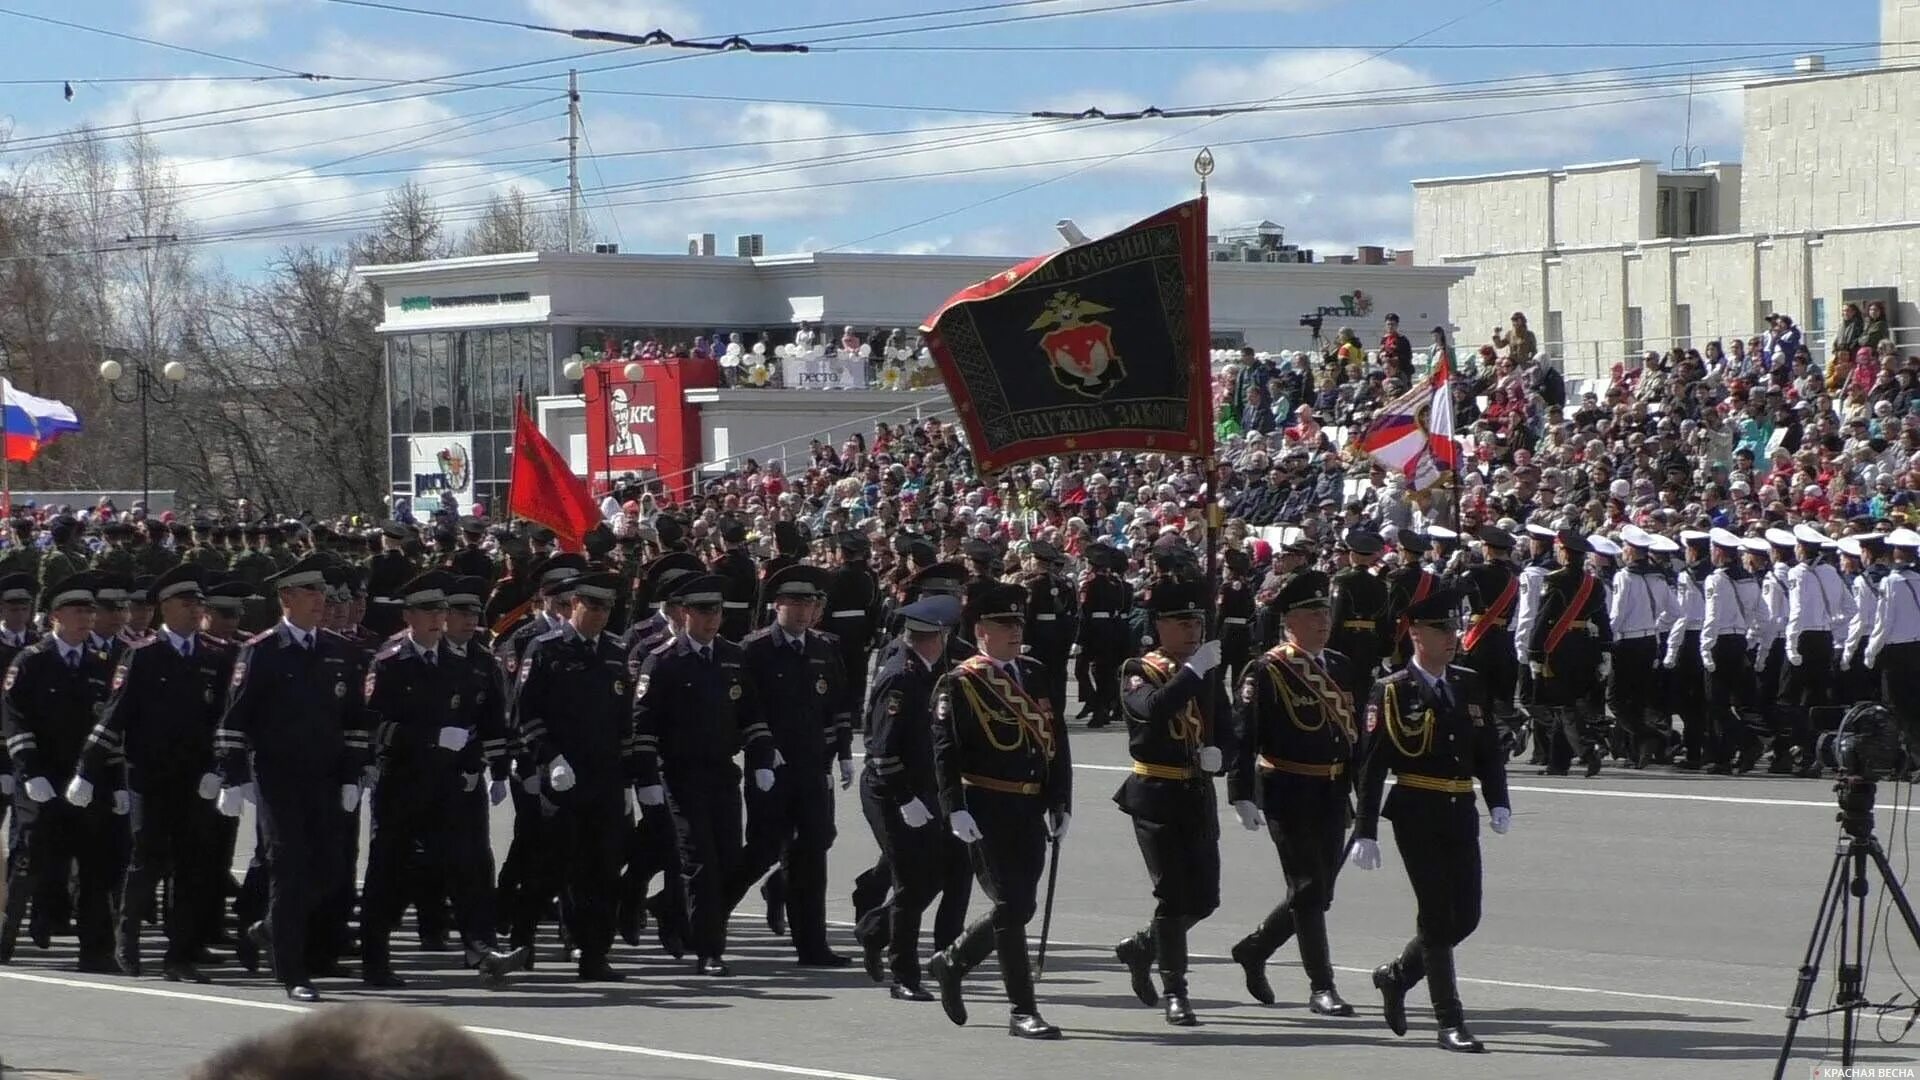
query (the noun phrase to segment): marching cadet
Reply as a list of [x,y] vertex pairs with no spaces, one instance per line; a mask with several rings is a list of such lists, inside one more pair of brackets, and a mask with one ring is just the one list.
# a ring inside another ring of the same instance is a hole
[[[447,628],[442,640],[445,658],[466,677],[466,688],[461,692],[474,734],[465,753],[467,776],[483,772],[487,790],[463,794],[464,805],[455,816],[455,826],[470,831],[459,850],[472,852],[485,876],[478,897],[483,909],[477,914],[484,926],[497,927],[499,913],[493,887],[495,869],[492,852],[489,806],[499,806],[510,794],[507,715],[508,695],[501,667],[488,644],[481,623],[489,583],[483,575],[454,577],[447,585]],[[477,963],[484,951],[497,947],[497,935],[465,940],[468,964]]]
[[1092,694],[1085,708],[1091,711],[1088,727],[1103,728],[1120,714],[1118,672],[1121,664],[1132,651],[1126,624],[1133,603],[1131,589],[1122,575],[1127,565],[1127,555],[1108,544],[1089,545],[1083,555],[1091,568],[1077,599],[1081,615],[1077,630],[1081,661],[1086,665]]
[[403,623],[402,609],[397,598],[397,592],[420,572],[404,550],[409,537],[407,527],[395,520],[380,525],[381,551],[367,561],[370,604],[363,623],[382,642],[399,631]]
[[1024,626],[1024,589],[1017,585],[983,582],[969,595],[970,618],[981,653],[956,667],[937,686],[932,738],[936,784],[951,833],[967,844],[977,878],[992,904],[990,913],[968,926],[958,941],[929,960],[925,972],[936,982],[944,1012],[955,1025],[967,1022],[962,989],[964,977],[992,951],[997,952],[1001,977],[1011,1006],[1010,1035],[1049,1040],[1062,1034],[1038,1013],[1026,944],[1026,926],[1035,913],[1038,886],[1046,861],[1049,836],[1057,845],[1069,828],[1071,807],[1071,764],[1065,725],[1029,687],[1042,687],[1039,666],[1020,655]]
[[1607,706],[1632,742],[1631,767],[1643,770],[1665,747],[1665,703],[1654,692],[1661,658],[1662,630],[1674,601],[1664,574],[1648,556],[1655,540],[1652,534],[1629,522],[1620,530],[1625,568],[1613,578],[1607,611],[1613,636],[1611,672],[1607,682]]
[[191,526],[192,544],[183,555],[184,561],[191,562],[206,573],[225,572],[229,567],[229,556],[213,544],[216,527],[212,522],[198,518]]
[[779,863],[785,871],[771,876],[762,891],[775,932],[789,930],[802,967],[842,967],[850,961],[829,948],[826,931],[827,856],[834,838],[832,771],[836,761],[842,789],[852,786],[852,701],[836,649],[822,636],[810,630],[825,596],[826,571],[796,564],[766,582],[777,608],[774,624],[753,633],[740,645],[745,673],[775,746],[774,783],[770,789],[746,789],[746,843],[728,884],[728,908],[736,906],[754,882]]
[[1795,556],[1797,544],[1792,532],[1778,527],[1766,529],[1762,539],[1749,538],[1742,541],[1743,565],[1753,577],[1761,596],[1760,616],[1749,630],[1748,642],[1756,683],[1753,699],[1758,723],[1753,734],[1772,744],[1777,752],[1768,768],[1773,769],[1776,763],[1788,773],[1792,768],[1791,750],[1796,724],[1781,689],[1784,684],[1788,650],[1787,627],[1791,604],[1789,577],[1797,567]]
[[[1816,778],[1820,772],[1815,749],[1811,710],[1832,705],[1837,700],[1835,677],[1837,671],[1834,626],[1851,622],[1851,597],[1836,568],[1820,560],[1821,548],[1829,540],[1817,529],[1803,522],[1791,533],[1797,545],[1798,564],[1788,573],[1788,607],[1784,626],[1785,664],[1776,694],[1791,723],[1791,732],[1774,744],[1775,765],[1769,771],[1784,773],[1791,764],[1788,745],[1797,745],[1801,752],[1798,774]],[[1762,700],[1773,700],[1776,686],[1762,685]]]
[[0,666],[9,665],[14,657],[37,639],[39,635],[33,628],[34,602],[34,579],[24,571],[0,576]]
[[1749,627],[1757,634],[1765,619],[1758,584],[1740,563],[1741,538],[1718,527],[1709,533],[1714,569],[1705,581],[1700,650],[1701,662],[1706,674],[1706,718],[1713,762],[1706,771],[1717,774],[1748,771],[1759,756],[1763,745],[1747,727],[1746,712],[1752,708],[1755,684],[1749,653]]
[[24,574],[30,579],[29,588],[38,587],[41,552],[34,542],[35,524],[31,518],[18,517],[9,521],[11,542],[0,559],[0,575]]
[[1335,988],[1326,923],[1335,879],[1343,859],[1351,768],[1358,743],[1353,701],[1345,691],[1350,660],[1325,646],[1331,631],[1328,578],[1315,570],[1295,573],[1273,601],[1283,620],[1285,641],[1255,660],[1239,682],[1228,795],[1244,829],[1256,832],[1264,822],[1280,859],[1288,892],[1254,931],[1234,945],[1231,956],[1243,969],[1249,994],[1264,1005],[1276,1000],[1264,968],[1273,953],[1295,935],[1310,984],[1309,1009],[1321,1015],[1347,1017],[1355,1014]]
[[1528,560],[1519,575],[1519,589],[1512,625],[1517,664],[1516,685],[1516,702],[1528,715],[1533,740],[1529,764],[1547,765],[1549,745],[1558,737],[1544,709],[1534,710],[1533,673],[1529,655],[1546,577],[1560,567],[1554,557],[1555,531],[1540,524],[1528,524],[1526,528],[1530,549]]
[[[417,846],[437,868],[434,878],[451,891],[463,936],[475,954],[470,963],[492,982],[519,966],[526,954],[505,955],[494,947],[495,931],[488,918],[491,868],[463,811],[472,804],[462,796],[477,794],[483,774],[473,696],[476,691],[472,666],[455,661],[443,646],[450,575],[432,570],[397,589],[407,629],[381,647],[368,666],[364,687],[367,723],[371,724],[378,779],[372,793],[366,881],[361,906],[364,984],[385,990],[406,985],[392,970],[390,937],[410,896],[405,880]],[[422,907],[440,898],[422,896]]]
[[0,964],[11,961],[29,898],[38,906],[47,903],[47,883],[64,879],[69,864],[78,864],[77,901],[74,920],[79,938],[79,970],[91,973],[116,973],[110,910],[122,849],[118,819],[130,811],[130,794],[117,784],[111,798],[93,806],[91,785],[75,773],[97,712],[106,695],[113,669],[105,654],[89,646],[88,637],[95,601],[93,575],[82,572],[52,583],[42,595],[52,631],[20,652],[9,667],[0,699],[0,737],[4,737],[18,786],[15,792],[5,915],[0,924]]
[[869,658],[876,634],[882,626],[881,617],[882,594],[877,580],[867,563],[870,547],[866,537],[847,531],[835,540],[841,564],[829,575],[827,596],[818,628],[837,637],[842,667],[847,676],[853,701],[865,702]]
[[227,864],[218,863],[218,815],[213,806],[221,784],[214,770],[213,738],[224,707],[224,692],[233,658],[231,645],[199,631],[202,612],[201,570],[185,562],[157,578],[149,595],[161,614],[161,628],[153,638],[128,650],[116,668],[107,704],[80,757],[74,783],[90,799],[96,777],[109,776],[115,761],[124,760],[124,785],[141,809],[132,818],[132,843],[119,910],[116,958],[124,974],[141,974],[140,933],[156,881],[168,881],[172,907],[163,972],[166,981],[204,983],[211,981],[193,965],[213,928],[203,921],[223,898],[217,887],[227,873]]
[[1550,735],[1544,775],[1567,775],[1573,751],[1577,746],[1588,777],[1596,776],[1602,767],[1602,733],[1585,701],[1604,683],[1609,671],[1610,624],[1608,620],[1606,588],[1595,575],[1587,572],[1578,558],[1591,550],[1587,539],[1574,529],[1561,530],[1555,542],[1555,557],[1559,567],[1543,577],[1537,609],[1529,628],[1528,654],[1535,711],[1545,715]]
[[91,569],[97,572],[122,576],[130,580],[138,571],[138,564],[128,546],[135,531],[132,526],[118,520],[110,520],[99,529],[105,545],[92,561]]
[[736,643],[741,642],[753,628],[753,616],[760,585],[758,569],[746,548],[747,527],[737,520],[729,520],[721,526],[720,535],[726,551],[712,564],[711,572],[728,580],[724,591],[721,636]]
[[244,644],[234,665],[227,708],[214,739],[223,787],[217,804],[224,815],[237,817],[245,800],[257,801],[266,845],[269,897],[266,921],[247,928],[243,963],[256,949],[269,948],[275,973],[292,1000],[309,1003],[319,1000],[308,974],[308,922],[327,900],[342,875],[340,830],[359,804],[361,774],[369,755],[361,695],[353,692],[360,662],[352,646],[336,636],[316,632],[325,604],[325,556],[310,555],[269,580],[282,612],[281,623]]
[[1673,763],[1677,771],[1693,771],[1704,767],[1711,742],[1708,729],[1702,643],[1701,638],[1704,621],[1706,581],[1714,569],[1710,554],[1710,533],[1683,530],[1680,537],[1686,560],[1675,581],[1675,613],[1667,635],[1663,666],[1671,675],[1667,683],[1673,697],[1672,710],[1684,724],[1682,757]]
[[1840,541],[1842,551],[1857,561],[1858,570],[1853,583],[1854,618],[1850,621],[1840,662],[1843,699],[1845,704],[1874,699],[1880,692],[1879,679],[1863,658],[1872,629],[1878,623],[1885,593],[1885,583],[1890,567],[1882,558],[1887,550],[1884,537],[1877,533],[1863,533]]
[[1222,578],[1217,604],[1217,611],[1225,684],[1231,687],[1252,654],[1255,607],[1255,593],[1248,579],[1252,569],[1251,557],[1241,548],[1228,548],[1221,556]]
[[[1478,813],[1472,800],[1476,776],[1495,834],[1506,834],[1512,822],[1504,763],[1486,686],[1472,670],[1450,663],[1457,650],[1456,613],[1459,597],[1443,591],[1408,609],[1414,651],[1409,665],[1376,682],[1368,704],[1367,727],[1374,736],[1359,779],[1353,861],[1363,871],[1382,865],[1377,836],[1379,818],[1393,821],[1396,846],[1415,894],[1417,931],[1398,958],[1375,969],[1372,982],[1381,991],[1386,1022],[1395,1035],[1406,1034],[1405,996],[1425,977],[1439,1028],[1438,1045],[1449,1051],[1480,1053],[1486,1050],[1466,1025],[1457,989],[1453,952],[1476,928],[1481,914],[1482,882]],[[1392,793],[1382,797],[1389,772],[1397,777]]]
[[52,546],[38,561],[38,583],[41,593],[45,594],[48,586],[59,583],[87,570],[92,556],[79,541],[79,523],[71,517],[62,516],[53,520],[48,527]]
[[1377,534],[1354,529],[1343,538],[1349,565],[1334,575],[1331,582],[1331,647],[1351,661],[1344,687],[1356,702],[1365,695],[1386,650],[1393,624],[1388,620],[1389,597],[1387,583],[1370,571],[1384,544]]
[[1403,564],[1384,575],[1388,598],[1385,619],[1390,634],[1384,658],[1389,669],[1403,666],[1410,651],[1405,609],[1429,596],[1439,584],[1437,577],[1423,565],[1422,559],[1431,544],[1424,533],[1408,529],[1399,531],[1395,541],[1402,551]]
[[1076,613],[1074,591],[1055,571],[1064,558],[1058,550],[1045,541],[1035,540],[1028,545],[1027,564],[1019,582],[1027,589],[1027,627],[1025,631],[1025,643],[1032,659],[1042,665],[1044,681],[1034,688],[1045,693],[1054,715],[1064,718],[1070,653],[1075,634]]
[[741,775],[733,760],[744,748],[754,787],[763,794],[774,787],[775,750],[771,732],[749,680],[740,647],[719,637],[724,579],[708,573],[681,577],[667,600],[685,610],[685,632],[651,654],[642,666],[633,697],[637,794],[642,807],[669,807],[679,841],[682,883],[688,898],[688,943],[696,954],[695,974],[726,977],[732,973],[723,958],[727,941],[728,889],[742,855]]
[[755,628],[769,624],[773,620],[774,608],[772,597],[765,592],[765,582],[787,567],[799,563],[807,548],[805,536],[799,525],[791,521],[777,520],[773,527],[776,554],[762,561],[759,575],[760,589],[758,596],[754,622]]
[[1900,713],[1911,726],[1920,716],[1920,564],[1915,563],[1920,551],[1920,533],[1904,527],[1892,530],[1884,539],[1892,553],[1893,565],[1883,582],[1880,609],[1862,658],[1868,668],[1880,674],[1882,699]]
[[96,610],[89,647],[107,654],[110,665],[117,666],[118,660],[129,644],[123,633],[127,625],[129,614],[129,600],[132,583],[131,577],[114,572],[94,571]]
[[[677,959],[684,956],[686,941],[686,897],[679,886],[678,851],[671,817],[663,806],[644,808],[631,832],[615,925],[626,942],[635,946],[649,914],[656,920],[656,932],[664,949]],[[646,569],[642,588],[635,593],[635,605],[645,602],[656,609],[634,627],[628,637],[628,670],[637,688],[642,665],[652,653],[685,631],[685,608],[670,598],[674,585],[685,576],[705,573],[699,558],[687,552],[671,552],[653,561]],[[650,900],[646,893],[655,874],[663,875],[666,886]]]
[[[1112,798],[1130,819],[1151,880],[1156,903],[1151,924],[1118,944],[1114,953],[1129,970],[1134,992],[1144,1005],[1162,1005],[1167,1024],[1193,1027],[1197,1022],[1187,996],[1188,932],[1218,907],[1220,874],[1219,829],[1213,779],[1225,765],[1219,745],[1231,734],[1207,708],[1213,704],[1206,693],[1211,672],[1221,661],[1224,646],[1217,640],[1206,640],[1207,581],[1165,582],[1155,590],[1152,601],[1159,648],[1122,665],[1123,696],[1133,770]],[[1156,993],[1151,975],[1157,963],[1165,994]]]
[[459,548],[447,558],[447,569],[457,577],[477,577],[490,584],[497,571],[494,561],[481,546],[486,533],[486,524],[478,518],[468,517],[462,520],[460,526],[461,540]]
[[[625,977],[607,963],[614,932],[614,903],[626,845],[625,834],[632,814],[633,702],[623,642],[603,632],[617,594],[614,574],[590,573],[562,582],[571,595],[568,623],[538,639],[523,663],[516,698],[519,734],[542,789],[540,797],[555,807],[548,839],[555,843],[572,938],[579,952],[577,972],[582,981],[619,981]],[[544,904],[545,896],[523,886],[522,905]]]
[[948,635],[963,613],[960,599],[949,593],[927,593],[901,609],[903,647],[891,651],[877,672],[867,718],[866,760],[861,779],[861,806],[882,853],[881,861],[893,889],[890,897],[862,912],[854,934],[862,946],[867,974],[878,983],[890,972],[894,1000],[933,1001],[922,985],[918,952],[919,931],[924,911],[937,894],[941,901],[934,920],[933,943],[936,952],[950,947],[964,929],[973,876],[965,844],[949,831],[940,815],[931,742],[932,695],[936,683],[947,671]]
[[1514,536],[1503,529],[1485,524],[1472,536],[1483,556],[1441,583],[1464,596],[1471,615],[1460,645],[1460,663],[1476,672],[1487,686],[1504,743],[1514,756],[1525,751],[1528,735],[1527,723],[1517,717],[1513,706],[1518,668],[1512,638],[1511,622],[1519,592],[1519,579],[1511,559]]
[[1273,604],[1291,575],[1307,567],[1308,559],[1316,554],[1314,547],[1302,538],[1297,538],[1276,550],[1271,565],[1255,599],[1258,607],[1258,623],[1255,637],[1257,650],[1266,651],[1281,641],[1283,615]]

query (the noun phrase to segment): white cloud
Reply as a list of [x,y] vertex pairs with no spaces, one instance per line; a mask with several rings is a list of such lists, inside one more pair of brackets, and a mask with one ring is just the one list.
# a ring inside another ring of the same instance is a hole
[[259,38],[269,29],[269,19],[275,10],[287,6],[289,0],[142,0],[145,29],[153,35],[166,40],[195,45]]
[[598,29],[640,34],[660,28],[679,39],[696,36],[701,24],[688,6],[669,0],[525,0],[529,14],[540,21],[568,29]]

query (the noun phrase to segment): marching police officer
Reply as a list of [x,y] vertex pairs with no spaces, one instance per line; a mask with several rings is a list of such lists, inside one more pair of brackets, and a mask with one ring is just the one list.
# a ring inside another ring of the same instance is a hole
[[233,667],[227,709],[213,740],[223,786],[218,803],[221,813],[237,818],[245,800],[258,802],[268,854],[269,899],[266,920],[246,930],[251,947],[271,949],[274,971],[292,1000],[308,1003],[320,1000],[308,975],[307,924],[343,878],[341,829],[359,804],[361,773],[369,758],[362,698],[355,683],[360,663],[353,646],[336,636],[317,632],[325,604],[325,556],[309,555],[269,580],[282,610],[282,622],[245,643]]
[[867,720],[866,761],[861,780],[861,806],[883,855],[881,861],[892,884],[892,897],[862,913],[856,928],[868,975],[878,983],[890,971],[895,1000],[930,1001],[934,998],[922,986],[917,948],[922,914],[937,894],[941,901],[934,921],[933,944],[936,951],[947,949],[963,932],[973,877],[966,846],[946,828],[940,814],[931,743],[931,711],[934,686],[948,668],[948,635],[963,614],[960,598],[945,592],[928,594],[900,609],[903,646],[890,652],[877,673]]
[[1343,538],[1349,565],[1332,576],[1331,587],[1331,647],[1351,661],[1344,687],[1355,701],[1364,696],[1381,660],[1386,654],[1393,625],[1388,619],[1389,596],[1387,583],[1371,571],[1384,544],[1378,535],[1354,529]]
[[[1146,1005],[1162,1004],[1166,1023],[1182,1027],[1197,1024],[1187,994],[1187,933],[1218,907],[1220,868],[1218,819],[1212,777],[1224,768],[1220,742],[1231,734],[1210,711],[1206,691],[1212,670],[1221,662],[1223,647],[1219,640],[1205,641],[1207,581],[1162,582],[1151,598],[1158,648],[1124,664],[1121,673],[1132,769],[1113,799],[1130,818],[1151,879],[1156,903],[1151,924],[1116,946],[1115,955],[1128,967],[1135,995]],[[1165,996],[1155,992],[1151,974],[1157,962]]]
[[402,628],[402,610],[397,597],[398,591],[420,571],[404,551],[409,535],[407,528],[399,522],[389,521],[380,526],[382,551],[367,561],[370,602],[363,624],[380,640],[384,641]]
[[729,886],[729,907],[736,906],[751,885],[776,864],[784,863],[784,872],[771,876],[762,892],[770,914],[786,916],[774,921],[790,931],[801,966],[840,967],[850,962],[828,947],[826,932],[827,855],[835,836],[831,771],[836,763],[842,788],[851,787],[852,701],[837,651],[820,635],[809,629],[825,596],[826,573],[817,567],[798,565],[786,568],[765,584],[776,606],[775,623],[749,635],[741,645],[745,674],[753,687],[776,750],[775,780],[771,790],[746,789],[746,842]]
[[[1369,701],[1366,726],[1375,733],[1360,776],[1353,859],[1358,869],[1373,870],[1382,864],[1376,836],[1380,817],[1393,822],[1396,844],[1416,897],[1418,929],[1398,958],[1375,969],[1372,980],[1382,994],[1386,1022],[1396,1036],[1406,1033],[1405,996],[1425,977],[1439,1027],[1438,1044],[1449,1051],[1485,1052],[1466,1024],[1457,989],[1452,951],[1478,926],[1482,891],[1478,814],[1472,797],[1476,777],[1496,835],[1508,832],[1511,820],[1504,761],[1487,687],[1472,670],[1450,663],[1457,649],[1456,618],[1459,596],[1444,590],[1407,609],[1412,643],[1411,663],[1376,682]],[[1389,772],[1398,779],[1390,795],[1384,792]]]
[[1252,570],[1251,555],[1238,548],[1229,548],[1220,555],[1223,573],[1217,600],[1218,634],[1222,649],[1222,663],[1227,685],[1232,685],[1251,657],[1254,642],[1255,592],[1248,578]]
[[854,701],[865,701],[868,662],[876,634],[882,626],[881,616],[882,596],[878,582],[867,563],[870,547],[866,537],[848,531],[835,540],[841,563],[830,575],[820,628],[836,636],[843,669],[846,673]]
[[725,579],[701,573],[680,578],[667,600],[686,610],[685,632],[651,654],[641,666],[633,701],[637,793],[642,806],[670,808],[679,842],[682,880],[688,899],[689,944],[696,954],[695,973],[720,977],[732,975],[724,959],[730,908],[728,889],[742,855],[741,776],[733,757],[744,749],[755,789],[764,794],[773,788],[775,751],[771,731],[753,692],[740,647],[718,636]]
[[1536,615],[1530,624],[1528,645],[1534,709],[1546,715],[1550,734],[1545,774],[1566,776],[1574,747],[1578,747],[1589,778],[1602,769],[1601,726],[1594,720],[1588,700],[1604,683],[1609,672],[1611,635],[1605,585],[1582,567],[1580,558],[1590,550],[1587,538],[1574,529],[1564,529],[1557,536],[1555,550],[1559,568],[1543,577]]
[[1132,590],[1122,575],[1127,565],[1126,555],[1108,544],[1092,544],[1083,553],[1091,571],[1080,589],[1078,634],[1081,660],[1087,667],[1091,695],[1084,708],[1090,712],[1089,728],[1104,727],[1120,714],[1119,667],[1133,650],[1126,623],[1133,605]]
[[[624,941],[635,945],[648,914],[656,919],[656,932],[664,949],[677,959],[684,955],[686,940],[685,894],[680,885],[677,844],[670,814],[664,805],[644,808],[630,836],[616,923]],[[656,609],[634,626],[628,637],[628,670],[637,688],[641,669],[649,655],[685,632],[685,608],[670,598],[673,587],[684,577],[705,573],[699,558],[687,552],[671,552],[650,563],[634,596],[637,611],[643,601]],[[655,873],[664,876],[666,886],[650,900],[646,892]]]
[[753,627],[753,616],[760,585],[758,568],[746,549],[747,530],[745,525],[737,520],[730,520],[721,526],[720,534],[726,550],[713,564],[712,572],[726,579],[728,584],[724,590],[721,636],[736,643],[741,642]]
[[606,962],[614,934],[614,910],[629,821],[633,814],[633,698],[624,643],[604,631],[617,595],[617,577],[608,573],[593,573],[570,579],[572,603],[568,623],[538,639],[523,664],[516,699],[519,733],[546,798],[555,808],[551,836],[558,844],[571,931],[579,953],[578,976],[588,981],[617,981],[625,977]]
[[89,738],[76,775],[87,789],[119,759],[125,760],[125,787],[137,800],[138,812],[132,815],[132,848],[120,904],[116,957],[123,973],[140,975],[139,935],[157,880],[169,881],[172,907],[163,973],[167,981],[210,982],[193,964],[213,928],[203,922],[220,898],[215,886],[226,878],[227,864],[218,862],[218,815],[213,805],[221,786],[214,769],[214,734],[224,708],[224,693],[235,652],[230,644],[199,631],[202,613],[201,569],[185,562],[157,578],[148,595],[160,612],[161,626],[153,638],[128,650],[116,669],[106,707]]
[[1353,701],[1345,691],[1351,660],[1325,646],[1331,631],[1328,576],[1316,571],[1296,572],[1273,600],[1283,622],[1285,641],[1252,662],[1238,687],[1229,796],[1244,828],[1255,832],[1264,823],[1277,850],[1288,892],[1254,931],[1234,946],[1231,956],[1243,969],[1249,994],[1265,1005],[1275,998],[1264,968],[1274,951],[1295,935],[1310,985],[1309,1009],[1324,1016],[1353,1016],[1353,1010],[1336,991],[1326,924],[1335,879],[1342,861],[1352,766],[1358,741]]
[[773,600],[764,590],[765,583],[786,567],[797,564],[806,551],[806,540],[800,526],[793,521],[777,520],[773,527],[776,554],[762,561],[759,579],[761,586],[755,611],[754,627],[764,626],[772,621],[774,613]]
[[1064,718],[1070,653],[1075,634],[1076,613],[1074,592],[1055,570],[1064,558],[1054,546],[1040,539],[1028,544],[1027,566],[1019,581],[1027,589],[1025,643],[1032,659],[1039,662],[1044,672],[1044,682],[1035,689],[1044,693],[1055,715]]
[[1011,1006],[1010,1035],[1051,1040],[1061,1033],[1038,1013],[1026,946],[1026,926],[1035,912],[1038,886],[1045,864],[1049,836],[1058,844],[1071,820],[1071,764],[1064,722],[1048,710],[1038,665],[1020,655],[1025,619],[1025,589],[1013,584],[981,583],[969,594],[970,618],[981,653],[957,666],[938,686],[932,736],[936,783],[951,832],[966,844],[980,884],[993,904],[990,913],[969,926],[958,941],[929,960],[925,972],[937,982],[944,1011],[952,1022],[963,1025],[967,1018],[962,991],[963,977],[992,951],[998,953],[1001,977]]

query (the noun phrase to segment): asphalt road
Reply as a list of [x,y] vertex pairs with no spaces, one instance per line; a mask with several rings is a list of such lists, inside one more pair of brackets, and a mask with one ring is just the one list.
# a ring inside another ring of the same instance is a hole
[[[1389,842],[1383,870],[1342,874],[1330,923],[1342,990],[1362,1014],[1343,1021],[1311,1016],[1293,947],[1281,950],[1271,974],[1280,1004],[1254,1005],[1225,954],[1283,891],[1277,862],[1265,833],[1244,833],[1223,805],[1223,908],[1194,932],[1193,999],[1204,1025],[1177,1031],[1133,999],[1110,945],[1145,923],[1152,901],[1128,821],[1109,801],[1126,759],[1124,734],[1074,729],[1077,816],[1066,846],[1041,1009],[1069,1038],[1039,1045],[1008,1039],[992,961],[969,982],[972,1025],[954,1028],[936,1006],[892,1002],[859,971],[801,971],[763,925],[755,895],[736,917],[733,981],[698,980],[647,939],[638,950],[616,945],[614,962],[632,976],[624,985],[580,985],[549,944],[543,966],[497,991],[478,989],[449,954],[416,953],[406,931],[396,936],[397,966],[413,985],[393,994],[368,993],[349,980],[320,983],[328,1001],[392,1001],[432,1009],[474,1029],[517,1070],[530,1077],[662,1077],[729,1080],[784,1074],[840,1080],[993,1080],[1064,1070],[1071,1076],[1164,1077],[1170,1064],[1205,1075],[1411,1073],[1424,1077],[1749,1077],[1770,1075],[1785,1025],[1783,1015],[1835,850],[1833,799],[1827,782],[1607,772],[1595,780],[1542,778],[1514,769],[1514,828],[1506,837],[1483,833],[1487,892],[1483,924],[1457,956],[1468,1018],[1493,1052],[1472,1060],[1439,1052],[1422,990],[1410,998],[1411,1033],[1396,1039],[1385,1028],[1366,971],[1394,954],[1413,929],[1412,897]],[[117,1079],[177,1075],[230,1040],[283,1023],[299,1013],[270,980],[225,967],[210,988],[75,973],[71,940],[43,953],[28,946],[0,974],[0,1060],[9,1072]],[[1877,937],[1866,982],[1870,999],[1916,1001],[1898,973],[1920,979],[1920,955],[1875,881],[1867,906]],[[848,919],[847,888],[875,851],[852,792],[841,793],[830,918]],[[1911,1012],[1868,1017],[1862,1064],[1911,1067],[1920,1062],[1920,1031],[1894,1044]],[[1814,1062],[1837,1063],[1837,1020],[1805,1023],[1790,1076],[1805,1077]],[[1908,833],[1886,786],[1877,823],[1897,873],[1909,866]],[[1813,997],[1825,1003],[1834,989],[1831,955]],[[504,852],[511,808],[495,816],[496,850]],[[857,953],[843,922],[834,932],[840,950]]]

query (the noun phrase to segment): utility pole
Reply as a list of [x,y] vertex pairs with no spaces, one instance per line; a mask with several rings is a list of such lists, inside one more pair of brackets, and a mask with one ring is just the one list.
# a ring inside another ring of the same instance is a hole
[[580,189],[578,170],[579,108],[580,98],[577,79],[577,69],[569,69],[568,163],[567,252],[572,253],[576,250],[578,233],[578,205]]

